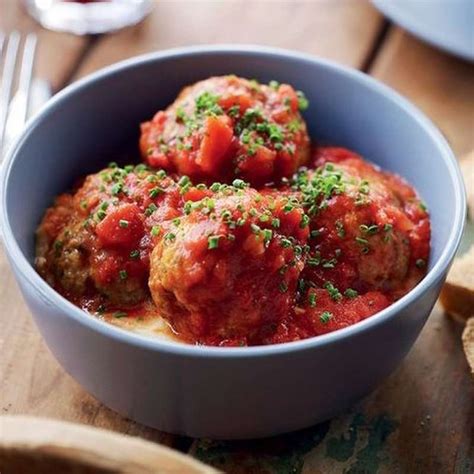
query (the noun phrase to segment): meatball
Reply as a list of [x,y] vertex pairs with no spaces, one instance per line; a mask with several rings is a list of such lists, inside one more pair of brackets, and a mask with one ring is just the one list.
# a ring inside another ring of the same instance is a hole
[[311,219],[311,245],[312,251],[307,260],[305,275],[309,280],[321,287],[330,283],[336,283],[339,290],[355,289],[360,292],[377,290],[395,293],[406,284],[409,275],[414,274],[410,281],[413,286],[423,275],[415,268],[427,260],[429,249],[429,222],[427,214],[413,190],[398,177],[384,173],[352,152],[337,148],[321,148],[316,151],[315,161],[316,171],[303,170],[295,179],[294,185]]
[[182,200],[179,185],[172,179],[164,176],[164,172],[155,173],[146,169],[145,165],[133,166],[123,168],[113,165],[99,173],[88,176],[76,192],[59,196],[53,206],[46,213],[37,231],[37,249],[36,268],[41,275],[61,292],[76,300],[97,292],[103,296],[103,302],[112,305],[131,305],[143,300],[149,293],[147,283],[148,277],[149,253],[161,223],[180,215],[179,207]]
[[217,191],[205,191],[206,197],[188,195],[183,217],[164,235],[151,254],[149,285],[153,299],[161,315],[168,319],[176,331],[187,340],[208,344],[251,344],[260,341],[263,334],[274,330],[278,322],[291,313],[296,293],[297,280],[303,267],[303,248],[308,236],[308,226],[301,225],[303,216],[302,209],[283,210],[287,200],[260,193],[237,182],[239,187],[224,185],[210,186]]
[[308,106],[302,93],[294,90],[291,86],[273,81],[267,85],[234,76],[223,76],[210,78],[185,88],[171,106],[157,113],[151,121],[143,123],[141,129],[140,147],[143,158],[149,165],[186,175],[195,180],[208,182],[219,181],[229,183],[235,178],[244,179],[254,186],[277,181],[283,177],[290,177],[298,167],[308,161],[310,154],[310,143],[305,123],[299,112]]

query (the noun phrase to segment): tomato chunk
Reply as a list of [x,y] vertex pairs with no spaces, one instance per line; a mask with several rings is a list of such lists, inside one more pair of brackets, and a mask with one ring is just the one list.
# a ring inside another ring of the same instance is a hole
[[123,246],[127,247],[135,245],[143,235],[144,229],[142,218],[139,208],[134,204],[124,204],[108,212],[107,216],[96,226],[96,233],[103,246]]
[[216,117],[208,117],[206,120],[204,136],[200,147],[198,159],[197,157],[196,162],[205,172],[211,172],[212,170],[220,168],[221,164],[227,153],[231,145],[233,135],[233,131],[224,118]]

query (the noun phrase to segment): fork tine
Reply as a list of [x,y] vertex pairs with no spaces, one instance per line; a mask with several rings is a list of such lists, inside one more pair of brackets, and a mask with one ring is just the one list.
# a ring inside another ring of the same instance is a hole
[[26,36],[24,47],[19,80],[18,90],[17,94],[24,97],[24,99],[21,103],[21,108],[17,111],[19,120],[24,124],[26,120],[31,90],[32,77],[37,39],[35,33],[31,33]]
[[5,133],[5,126],[11,94],[11,92],[15,77],[15,69],[20,36],[18,32],[16,30],[10,34],[7,45],[3,70],[2,79],[0,101],[0,151],[3,147],[3,141]]
[[0,59],[1,59],[3,48],[5,37],[5,35],[0,30]]

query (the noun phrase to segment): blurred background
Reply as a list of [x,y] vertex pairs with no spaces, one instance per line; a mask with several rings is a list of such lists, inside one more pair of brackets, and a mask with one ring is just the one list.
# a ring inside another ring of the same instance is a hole
[[[35,32],[39,38],[34,75],[47,81],[54,93],[69,83],[101,67],[135,55],[162,49],[193,44],[234,43],[254,43],[299,50],[333,60],[362,70],[382,80],[415,102],[437,123],[458,154],[467,153],[474,145],[471,131],[474,90],[473,77],[474,41],[474,2],[467,0],[407,0],[370,2],[365,0],[216,0],[166,1],[144,0],[67,1],[59,0],[0,0],[0,31],[6,34],[12,31]],[[410,26],[410,30],[418,34],[422,41],[384,15],[382,8],[398,21]],[[55,32],[41,27],[33,17],[52,28],[74,31],[82,35]],[[392,4],[404,6],[405,17],[389,8]],[[454,39],[445,37],[451,30],[464,32]],[[88,35],[87,31],[104,31],[116,29],[108,33]],[[117,29],[128,22],[139,24],[123,29]],[[431,22],[425,32],[422,25],[428,18]],[[460,17],[461,21],[455,29],[451,27]],[[426,8],[421,17],[419,4]]]

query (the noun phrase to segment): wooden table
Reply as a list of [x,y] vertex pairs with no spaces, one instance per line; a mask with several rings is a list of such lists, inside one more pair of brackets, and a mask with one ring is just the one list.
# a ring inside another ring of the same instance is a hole
[[[219,442],[189,439],[159,432],[122,418],[95,400],[61,369],[42,341],[19,292],[4,256],[0,252],[0,372],[1,376],[0,403],[2,412],[38,415],[85,423],[139,436],[189,452],[201,460],[233,473],[320,473],[335,472],[368,473],[382,472],[423,473],[474,472],[474,408],[473,385],[461,348],[459,326],[444,317],[437,305],[418,341],[399,369],[370,396],[343,416],[302,431],[271,439],[245,442]],[[77,37],[42,30],[27,17],[15,0],[0,0],[0,29],[36,30],[40,39],[37,74],[51,82],[55,92],[78,78],[108,64],[140,53],[182,45],[222,42],[230,43],[249,42],[296,49],[331,59],[360,69],[388,84],[416,103],[441,128],[459,157],[474,147],[474,70],[472,65],[433,49],[384,19],[368,2],[356,0],[270,1],[161,1],[156,3],[153,13],[142,25],[103,37]]]

